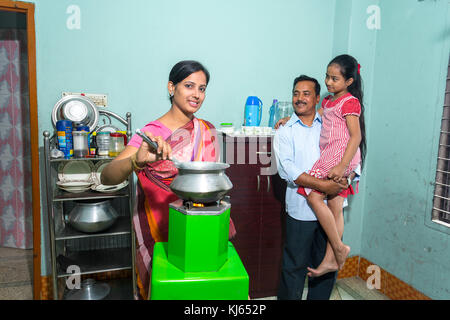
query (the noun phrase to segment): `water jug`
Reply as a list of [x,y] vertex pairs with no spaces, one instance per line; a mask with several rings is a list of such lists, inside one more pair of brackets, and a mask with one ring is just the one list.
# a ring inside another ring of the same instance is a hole
[[292,115],[293,111],[293,107],[291,102],[287,102],[279,101],[277,105],[277,110],[275,120],[274,122],[275,124],[281,119]]
[[273,128],[276,123],[275,120],[277,115],[278,101],[279,100],[275,99],[274,98],[272,106],[270,108],[269,115],[269,119],[268,126],[272,128]]
[[259,126],[261,121],[262,113],[262,107],[263,103],[262,102],[258,97],[254,96],[249,96],[247,99],[245,106],[245,111],[244,126]]

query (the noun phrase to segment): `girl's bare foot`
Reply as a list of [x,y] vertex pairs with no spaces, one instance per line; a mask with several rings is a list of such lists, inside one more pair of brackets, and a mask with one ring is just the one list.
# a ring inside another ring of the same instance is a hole
[[309,272],[306,274],[310,277],[317,277],[321,276],[326,273],[330,272],[334,272],[338,270],[338,265],[335,261],[330,263],[328,263],[324,261],[322,261],[322,263],[315,269],[308,267],[307,268]]
[[344,244],[339,249],[334,251],[335,256],[339,271],[341,269],[342,269],[348,256],[350,252],[350,247]]

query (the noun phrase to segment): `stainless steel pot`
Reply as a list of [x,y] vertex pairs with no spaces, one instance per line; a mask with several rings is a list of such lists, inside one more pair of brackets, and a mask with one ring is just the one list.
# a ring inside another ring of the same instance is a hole
[[[170,188],[176,195],[182,199],[202,203],[214,202],[222,198],[231,190],[233,186],[231,182],[224,172],[230,166],[226,163],[198,161],[184,162],[172,157],[173,164],[178,168],[178,175],[171,183]],[[150,139],[137,128],[136,133],[150,145],[156,151],[158,147],[156,143]]]
[[99,232],[107,229],[114,224],[118,216],[118,214],[111,204],[109,200],[80,200],[75,202],[76,204],[68,216],[66,214],[65,217],[66,223],[69,223],[73,228],[82,232],[91,233]]
[[182,199],[202,203],[214,202],[222,198],[231,190],[233,186],[230,180],[225,173],[225,169],[229,167],[227,163],[207,162],[196,161],[192,162],[182,162],[176,165],[179,172],[177,176],[171,183],[170,188],[174,193]]

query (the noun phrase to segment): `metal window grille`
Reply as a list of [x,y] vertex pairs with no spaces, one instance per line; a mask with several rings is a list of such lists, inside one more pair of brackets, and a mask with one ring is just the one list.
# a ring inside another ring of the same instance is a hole
[[432,219],[435,221],[439,221],[450,225],[450,61],[449,61],[444,102],[440,136],[437,164],[434,196],[433,200]]

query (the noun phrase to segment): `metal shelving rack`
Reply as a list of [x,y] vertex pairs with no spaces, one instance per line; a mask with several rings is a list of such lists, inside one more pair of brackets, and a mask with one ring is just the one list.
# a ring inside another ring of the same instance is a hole
[[[56,185],[57,177],[57,168],[62,162],[72,161],[89,160],[93,162],[114,159],[107,157],[102,157],[75,159],[50,159],[50,147],[56,147],[56,134],[51,135],[49,131],[44,131],[45,183],[47,194],[47,202],[51,265],[53,285],[53,299],[57,300],[64,297],[64,292],[59,293],[58,279],[63,279],[73,275],[62,269],[61,265],[57,261],[58,254],[75,262],[80,268],[80,276],[94,274],[124,270],[131,270],[132,277],[131,282],[123,279],[114,279],[107,281],[111,288],[110,298],[119,299],[132,299],[136,294],[135,251],[135,234],[132,222],[135,190],[134,175],[130,175],[128,179],[129,183],[127,187],[112,193],[101,193],[94,191],[87,191],[80,193],[71,193],[60,190]],[[108,199],[118,202],[117,204],[122,207],[126,215],[120,215],[113,226],[104,231],[96,233],[84,233],[74,229],[64,221],[64,212],[74,201],[88,199]],[[129,140],[131,136],[131,113],[126,113],[126,119],[110,111],[104,110],[99,110],[99,116],[113,117],[126,127]],[[80,242],[87,242],[88,249],[73,250],[68,246],[71,241]],[[101,242],[92,246],[91,242]],[[104,245],[107,240],[111,243]]]

